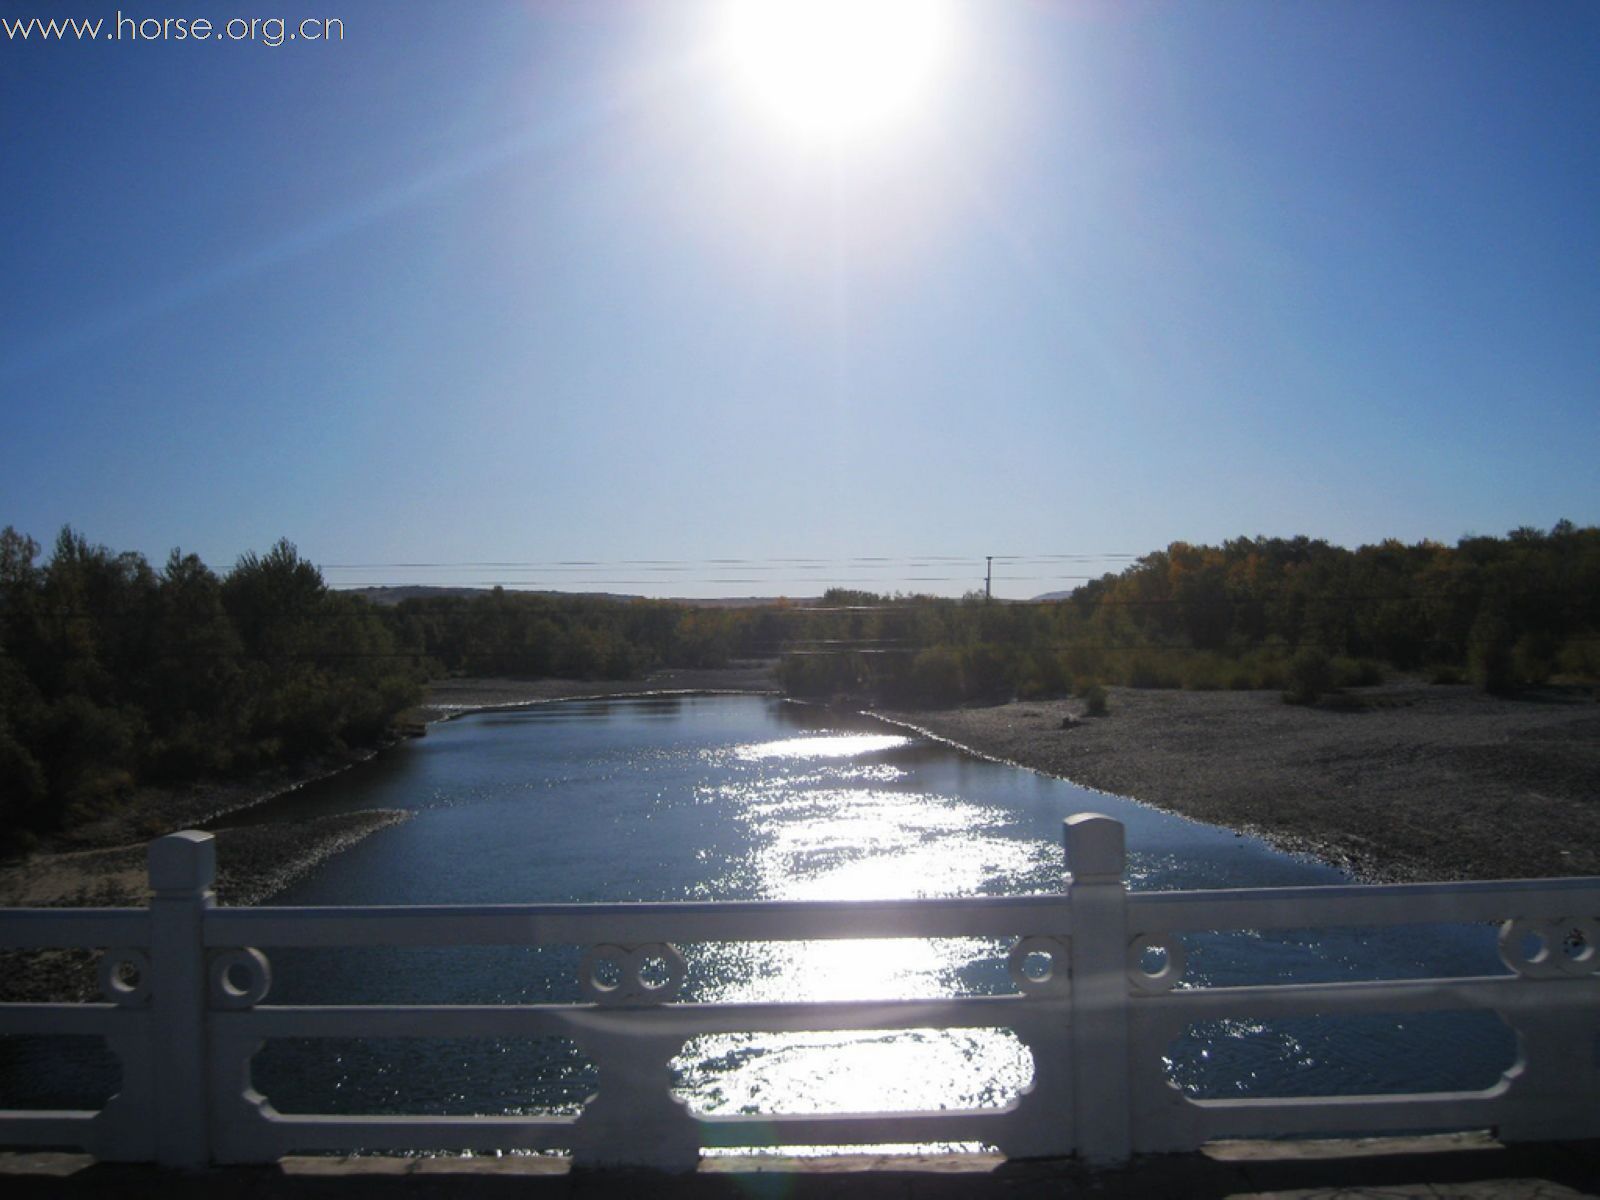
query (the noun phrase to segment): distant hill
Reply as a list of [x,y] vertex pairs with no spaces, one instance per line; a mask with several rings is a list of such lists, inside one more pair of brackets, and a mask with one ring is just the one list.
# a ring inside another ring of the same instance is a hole
[[471,597],[487,590],[479,588],[418,585],[407,586],[342,588],[338,590],[346,594],[359,596],[374,604],[393,606],[410,599],[424,599],[451,596]]
[[1060,601],[1070,599],[1073,594],[1073,590],[1068,590],[1064,591],[1055,591],[1039,595],[1032,598],[1032,602],[1041,602]]
[[670,598],[668,602],[685,606],[705,608],[742,608],[772,606],[777,604],[781,601],[793,607],[810,607],[820,603],[820,598],[766,597],[728,597],[724,598]]
[[[437,585],[403,585],[339,589],[347,594],[360,596],[375,604],[393,606],[407,600],[452,597],[470,598],[491,593],[494,589],[477,587],[460,587]],[[547,589],[506,589],[517,594],[609,600],[623,602],[643,598],[634,595],[594,592],[565,592]]]
[[[432,585],[404,585],[339,589],[346,594],[360,596],[373,604],[395,606],[407,600],[452,597],[468,598],[489,593],[493,589],[474,587],[459,587]],[[740,608],[770,606],[779,603],[778,597],[730,597],[726,598],[668,598],[666,602],[689,607],[712,608]],[[517,592],[521,594],[606,600],[622,603],[645,598],[637,595],[600,592],[570,592],[543,589]],[[817,597],[805,598],[786,598],[787,603],[795,607],[810,607],[820,602]]]

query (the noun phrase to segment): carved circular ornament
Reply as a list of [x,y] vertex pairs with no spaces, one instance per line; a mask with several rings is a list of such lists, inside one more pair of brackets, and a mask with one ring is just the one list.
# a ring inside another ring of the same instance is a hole
[[1571,975],[1591,975],[1600,972],[1600,921],[1593,918],[1576,918],[1559,923],[1566,926],[1565,937],[1570,938],[1576,935],[1577,945],[1565,944],[1563,953],[1564,965]]
[[588,949],[579,965],[579,982],[585,998],[603,1005],[654,1005],[672,1000],[678,995],[686,974],[686,964],[677,947],[667,943],[647,943],[638,945],[598,944]]
[[[1182,977],[1186,964],[1186,954],[1181,940],[1171,933],[1165,934],[1139,934],[1129,941],[1127,959],[1127,971],[1130,982],[1139,990],[1148,993],[1161,993],[1171,991]],[[1164,955],[1162,967],[1153,973],[1144,966],[1145,955],[1153,951]]]
[[209,989],[211,1001],[214,1007],[225,1009],[242,1009],[252,1007],[264,998],[271,985],[270,965],[265,955],[255,948],[244,947],[222,951],[212,957],[209,969]]
[[1550,919],[1517,918],[1502,923],[1498,937],[1498,948],[1502,961],[1520,976],[1533,979],[1550,979],[1564,977],[1586,977],[1600,972],[1600,922],[1592,918],[1563,917]]
[[1061,994],[1067,990],[1069,983],[1069,972],[1067,948],[1064,940],[1043,936],[1028,936],[1019,939],[1010,949],[1007,959],[1007,969],[1011,979],[1021,992],[1028,995]]
[[103,952],[98,965],[98,980],[101,991],[109,1000],[121,1007],[138,1007],[148,1004],[151,994],[151,965],[144,951],[131,948],[108,948]]

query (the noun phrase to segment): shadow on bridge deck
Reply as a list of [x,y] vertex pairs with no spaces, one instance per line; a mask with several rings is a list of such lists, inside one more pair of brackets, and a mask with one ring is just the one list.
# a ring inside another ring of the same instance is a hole
[[100,1164],[85,1155],[54,1153],[0,1154],[0,1188],[9,1200],[37,1197],[148,1197],[163,1200],[262,1200],[322,1196],[344,1200],[387,1200],[391,1197],[461,1197],[465,1200],[612,1200],[747,1198],[754,1200],[977,1198],[1020,1200],[1083,1194],[1106,1200],[1137,1197],[1212,1198],[1277,1197],[1509,1197],[1524,1200],[1600,1195],[1600,1141],[1502,1146],[1483,1133],[1402,1139],[1217,1143],[1201,1153],[1144,1157],[1121,1169],[1092,1171],[1071,1160],[1012,1162],[986,1155],[794,1158],[741,1156],[707,1159],[692,1176],[666,1176],[643,1172],[574,1171],[559,1157],[289,1157],[274,1165],[177,1172],[152,1167]]

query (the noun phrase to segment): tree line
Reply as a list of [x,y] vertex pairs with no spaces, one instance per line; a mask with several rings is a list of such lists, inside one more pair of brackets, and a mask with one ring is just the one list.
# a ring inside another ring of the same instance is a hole
[[491,592],[476,596],[414,599],[388,607],[328,587],[319,570],[284,539],[263,554],[247,553],[220,576],[194,555],[174,550],[159,571],[138,553],[113,551],[64,528],[45,559],[38,542],[8,526],[0,534],[0,844],[70,827],[120,806],[137,787],[246,775],[267,768],[297,765],[382,741],[430,678],[448,674],[629,678],[662,666],[713,667],[777,644],[781,623],[773,611],[714,610],[657,602]]
[[1461,540],[1457,544],[1385,542],[1350,550],[1309,538],[1239,538],[1214,546],[1174,543],[1055,602],[1011,603],[832,590],[816,601],[718,609],[663,601],[506,592],[412,598],[390,607],[331,589],[288,540],[242,557],[223,575],[175,549],[159,571],[137,553],[116,553],[64,528],[45,560],[37,542],[9,527],[0,533],[0,835],[62,829],[119,805],[137,786],[243,774],[381,742],[429,678],[450,675],[636,679],[660,667],[719,667],[736,658],[781,656],[778,678],[792,696],[930,706],[1078,693],[1095,698],[1104,684],[1199,688],[1283,688],[1302,700],[1330,687],[1376,681],[1395,669],[1502,691],[1559,677],[1600,680],[1600,529],[1560,524]]
[[1060,603],[1005,604],[972,594],[960,601],[836,592],[806,621],[815,648],[788,655],[780,669],[786,688],[799,695],[866,693],[893,704],[932,705],[1060,694],[1110,683],[1144,687],[1283,688],[1302,699],[1308,690],[1376,682],[1388,671],[1418,672],[1437,683],[1471,681],[1499,693],[1558,677],[1600,680],[1600,529],[1560,521],[1549,532],[1525,526],[1500,537],[1468,536],[1452,546],[1426,541],[1410,545],[1391,540],[1350,550],[1309,538],[1237,538],[1216,546],[1174,543],[1079,588]]
[[65,528],[42,564],[39,543],[8,526],[0,535],[0,831],[54,831],[118,806],[139,785],[245,773],[379,741],[396,713],[419,698],[422,675],[418,662],[401,655],[389,624],[363,602],[328,589],[318,570],[283,540],[265,554],[247,553],[221,577],[194,555],[175,550],[159,571],[138,553],[115,553]]
[[735,659],[776,654],[785,637],[782,607],[710,608],[665,601],[510,591],[498,587],[474,596],[447,595],[411,598],[382,610],[399,643],[424,659],[431,675],[508,676],[530,678],[635,679],[662,667],[718,668]]

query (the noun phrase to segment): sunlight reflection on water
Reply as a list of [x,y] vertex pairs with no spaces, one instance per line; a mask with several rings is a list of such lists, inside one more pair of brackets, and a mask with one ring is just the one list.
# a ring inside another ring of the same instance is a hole
[[[778,766],[778,772],[733,779],[716,790],[748,833],[761,896],[782,899],[869,899],[980,894],[1056,861],[1060,855],[1050,843],[1017,840],[1004,810],[904,785],[910,773],[889,763],[861,761],[909,746],[912,739],[887,735],[832,733],[739,746],[722,764]],[[999,1029],[920,1030],[711,1035],[690,1042],[676,1061],[680,1094],[695,1112],[779,1113],[995,1107],[1013,1100],[1033,1079],[1032,1055],[1012,1032]],[[985,939],[891,939],[750,944],[719,948],[723,960],[696,998],[716,1002],[831,1001],[936,997],[1011,989],[1001,969],[1005,949]]]
[[791,738],[737,747],[733,752],[734,756],[745,761],[759,761],[771,759],[805,759],[852,758],[865,754],[893,749],[910,744],[911,739],[905,736],[842,733],[819,736]]

